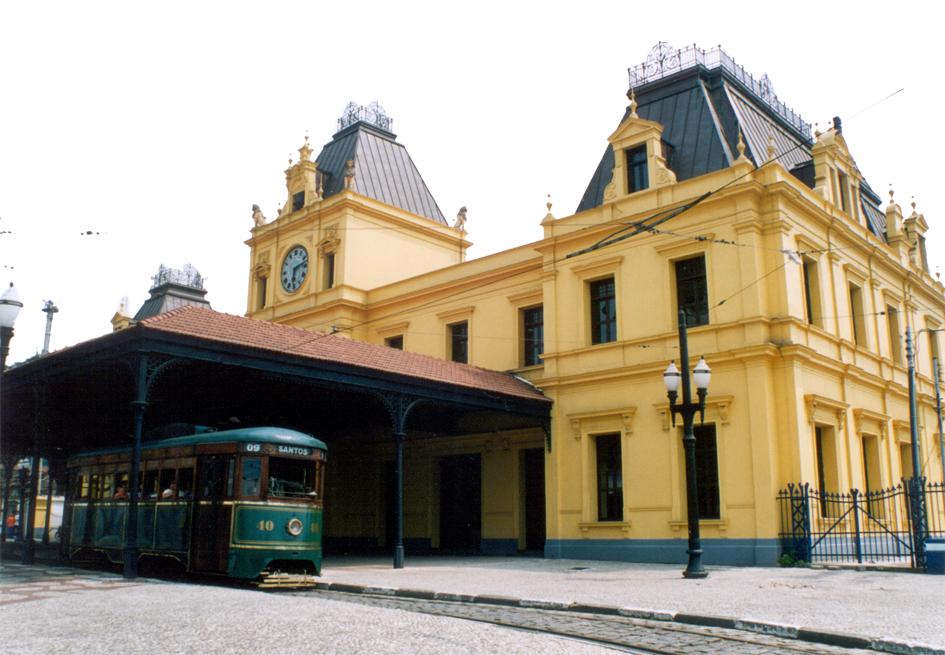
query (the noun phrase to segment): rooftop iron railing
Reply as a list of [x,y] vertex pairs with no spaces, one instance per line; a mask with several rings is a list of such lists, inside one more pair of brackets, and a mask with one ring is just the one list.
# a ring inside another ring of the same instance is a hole
[[631,88],[655,81],[685,69],[700,65],[708,69],[721,67],[729,72],[747,90],[759,98],[796,129],[811,137],[811,125],[802,120],[800,116],[778,99],[774,91],[770,78],[766,74],[757,80],[718,46],[706,52],[694,44],[677,51],[670,43],[659,42],[649,53],[645,62],[628,69]]

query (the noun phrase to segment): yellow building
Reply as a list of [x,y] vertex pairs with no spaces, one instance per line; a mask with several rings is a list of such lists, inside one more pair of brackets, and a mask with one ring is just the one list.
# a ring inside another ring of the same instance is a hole
[[[468,262],[462,218],[450,228],[380,107],[349,106],[334,137],[314,162],[307,142],[286,173],[288,200],[276,219],[267,223],[259,211],[252,234],[248,316],[516,373],[554,399],[552,430],[495,431],[485,424],[478,436],[455,440],[430,434],[409,442],[405,461],[405,536],[408,547],[469,549],[498,554],[543,547],[546,556],[637,561],[684,561],[687,515],[681,425],[673,426],[662,375],[670,360],[679,360],[677,311],[686,313],[692,366],[702,355],[713,370],[703,425],[696,427],[700,515],[706,563],[773,564],[780,557],[778,491],[800,482],[830,493],[887,488],[912,475],[905,329],[916,335],[919,456],[924,476],[942,477],[932,368],[945,318],[945,287],[930,275],[925,250],[926,221],[913,207],[906,216],[892,196],[883,204],[857,170],[838,118],[825,133],[816,133],[775,96],[766,75],[757,81],[720,50],[674,49],[661,42],[645,63],[630,70],[630,103],[574,216],[543,218],[543,240]],[[366,442],[357,457],[342,448],[334,461],[339,480],[360,471],[359,488],[327,492],[326,535],[383,546],[393,446]]]

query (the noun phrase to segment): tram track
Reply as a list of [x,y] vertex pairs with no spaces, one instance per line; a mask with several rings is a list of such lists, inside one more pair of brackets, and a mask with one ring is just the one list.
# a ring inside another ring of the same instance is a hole
[[475,621],[509,629],[524,630],[573,639],[624,652],[658,655],[720,654],[747,655],[769,654],[790,655],[821,653],[841,655],[865,654],[871,651],[833,646],[725,628],[683,625],[618,616],[534,608],[513,607],[454,601],[417,599],[319,589],[298,589],[287,593],[371,606]]

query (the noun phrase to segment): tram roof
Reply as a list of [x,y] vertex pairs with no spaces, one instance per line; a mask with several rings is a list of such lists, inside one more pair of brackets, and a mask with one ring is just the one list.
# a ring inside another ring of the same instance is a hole
[[[313,436],[290,429],[266,426],[268,427],[241,428],[223,431],[207,431],[185,436],[142,442],[141,446],[142,450],[150,450],[162,448],[171,448],[201,444],[224,443],[268,443],[327,450],[326,444]],[[130,451],[132,447],[130,443],[121,446],[78,453],[71,458],[84,457]]]

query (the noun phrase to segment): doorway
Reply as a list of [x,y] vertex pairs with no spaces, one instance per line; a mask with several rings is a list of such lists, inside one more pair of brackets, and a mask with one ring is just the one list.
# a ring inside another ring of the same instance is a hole
[[481,489],[482,473],[481,454],[472,454],[447,456],[440,459],[440,550],[469,553],[478,553],[481,549],[482,527],[482,496]]
[[538,551],[543,552],[546,538],[545,489],[545,460],[543,448],[529,448],[521,451],[521,473],[522,487],[524,535],[524,547],[526,551]]

